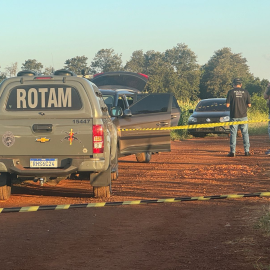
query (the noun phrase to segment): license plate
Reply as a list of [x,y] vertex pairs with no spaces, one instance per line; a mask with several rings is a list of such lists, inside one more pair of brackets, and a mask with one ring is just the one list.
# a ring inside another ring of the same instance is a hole
[[57,165],[58,161],[59,160],[52,158],[31,158],[30,161],[30,167],[33,168],[56,168],[58,164]]

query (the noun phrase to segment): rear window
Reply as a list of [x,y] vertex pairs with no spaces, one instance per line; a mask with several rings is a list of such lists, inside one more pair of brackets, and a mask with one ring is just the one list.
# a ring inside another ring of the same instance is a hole
[[6,110],[11,111],[27,111],[44,110],[49,111],[72,110],[78,110],[82,108],[82,102],[78,90],[71,86],[65,85],[34,85],[29,86],[25,85],[21,85],[13,88],[10,92],[7,102],[6,106]]
[[216,101],[209,101],[203,100],[205,101],[200,101],[197,106],[195,110],[196,112],[213,111],[229,111],[229,108],[226,107],[226,102],[222,100]]
[[144,88],[146,84],[147,80],[143,77],[137,74],[132,75],[126,74],[111,74],[107,75],[105,74],[93,78],[92,81],[94,83],[99,87],[101,88],[105,86],[106,86],[107,89],[128,88],[136,89],[142,91]]

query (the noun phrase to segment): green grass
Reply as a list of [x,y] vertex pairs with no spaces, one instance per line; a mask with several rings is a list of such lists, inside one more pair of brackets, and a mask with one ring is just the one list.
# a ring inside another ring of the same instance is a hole
[[[265,207],[264,212],[264,214],[259,218],[254,227],[262,232],[265,237],[268,238],[270,237],[270,208],[269,206],[267,210]],[[266,265],[257,261],[254,265],[254,269],[261,270],[270,270],[270,265]]]
[[[260,122],[258,123],[253,123],[249,124],[249,134],[252,135],[260,135],[267,134],[268,132],[268,122]],[[255,108],[249,112],[248,113],[248,119],[251,120],[259,120],[259,121],[263,120],[268,119],[268,113],[262,112],[260,110],[256,110]]]
[[261,263],[258,263],[254,264],[254,269],[261,270],[270,270],[270,265],[267,266]]
[[266,235],[264,236],[270,237],[270,206],[269,209],[264,209],[264,213],[262,217],[260,218],[259,219],[257,223],[255,224],[255,228],[260,230]]
[[268,124],[266,123],[256,123],[252,124],[249,124],[249,134],[252,135],[263,135],[268,134]]

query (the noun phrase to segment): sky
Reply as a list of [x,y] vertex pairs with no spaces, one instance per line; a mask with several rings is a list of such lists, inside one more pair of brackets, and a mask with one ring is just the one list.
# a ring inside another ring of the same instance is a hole
[[197,56],[197,60],[200,65],[206,64],[216,51],[225,47],[230,47],[233,53],[239,53],[246,58],[251,73],[256,77],[270,80],[270,35],[266,36],[270,26],[270,0],[264,0],[218,0],[138,0],[134,1],[122,0],[105,0],[101,1],[83,0],[78,1],[62,0],[48,0],[44,1],[30,0],[0,0],[0,7],[1,12],[0,21],[1,28],[0,43],[0,71],[5,73],[5,68],[18,61],[19,70],[26,60],[35,59],[46,67],[52,66],[56,69],[63,68],[65,61],[77,56],[87,56],[89,65],[97,52],[102,49],[113,49],[115,53],[122,54],[122,59],[124,64],[129,60],[133,52],[142,49],[144,53],[150,50],[163,52],[174,47],[179,43],[185,43]]

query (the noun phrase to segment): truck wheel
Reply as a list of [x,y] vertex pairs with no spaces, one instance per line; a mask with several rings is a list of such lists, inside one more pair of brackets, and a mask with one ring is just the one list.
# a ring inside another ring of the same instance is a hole
[[107,187],[93,187],[94,197],[99,198],[109,198],[110,196],[110,186],[105,186]]
[[99,173],[91,173],[90,176],[90,183],[93,187],[93,189],[94,197],[99,198],[109,198],[111,193],[111,166],[109,166],[107,170]]
[[0,200],[6,200],[10,198],[11,194],[11,175],[8,173],[1,173],[0,176]]
[[152,153],[153,152],[144,152],[142,153],[137,153],[136,156],[137,162],[142,163],[149,163],[151,159]]

